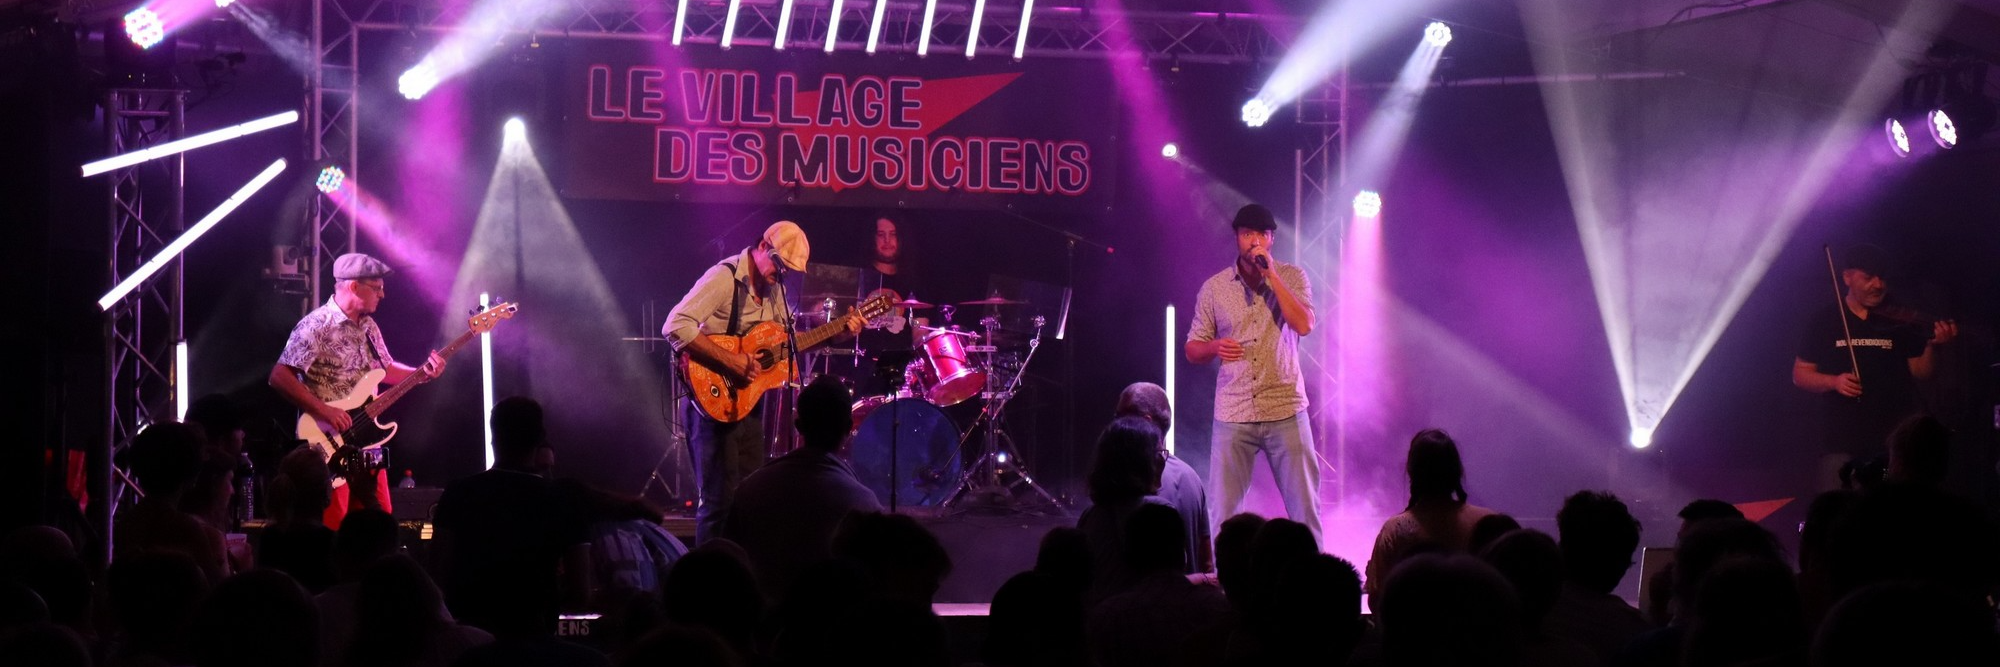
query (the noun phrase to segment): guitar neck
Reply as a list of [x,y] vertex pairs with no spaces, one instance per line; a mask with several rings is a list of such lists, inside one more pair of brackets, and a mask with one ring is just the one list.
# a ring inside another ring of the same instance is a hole
[[[389,390],[379,396],[364,408],[370,417],[378,417],[399,399],[419,383],[409,381],[406,377],[404,381],[398,382]],[[462,346],[469,341],[477,334],[469,329],[459,335],[443,348],[438,351],[439,357],[448,359]]]
[[845,330],[844,321],[836,320],[797,335],[799,348],[798,353],[810,350],[824,343],[831,338]]

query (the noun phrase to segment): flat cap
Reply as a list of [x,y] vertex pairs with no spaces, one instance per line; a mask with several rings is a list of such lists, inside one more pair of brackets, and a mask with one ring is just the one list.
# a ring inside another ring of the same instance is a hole
[[810,252],[810,246],[805,233],[797,224],[791,221],[780,221],[771,225],[763,234],[763,238],[775,251],[787,270],[794,271],[804,271],[807,265]]
[[384,263],[368,255],[359,253],[347,253],[335,259],[333,272],[336,280],[358,280],[383,278],[393,273],[393,269]]

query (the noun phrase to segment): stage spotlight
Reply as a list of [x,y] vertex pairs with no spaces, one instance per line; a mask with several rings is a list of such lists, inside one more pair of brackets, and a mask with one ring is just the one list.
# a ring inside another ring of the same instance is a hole
[[1254,98],[1243,105],[1241,119],[1250,127],[1260,127],[1266,124],[1273,114],[1274,109],[1268,101],[1261,98]]
[[1359,218],[1377,218],[1381,211],[1383,202],[1379,193],[1371,190],[1362,190],[1354,197],[1352,206],[1354,214]]
[[[1169,406],[1175,405],[1176,397],[1176,374],[1179,354],[1183,346],[1177,335],[1177,310],[1175,305],[1169,304],[1165,306],[1164,339],[1165,356],[1164,361],[1164,380],[1163,387]],[[1175,437],[1170,422],[1168,431],[1163,434],[1163,443],[1168,453],[1173,454],[1176,450]]]
[[191,401],[191,385],[189,362],[189,349],[188,344],[184,339],[176,342],[175,351],[174,374],[175,406],[176,420],[185,420],[186,413]]
[[1432,47],[1443,48],[1453,39],[1450,28],[1444,22],[1432,22],[1424,30],[1424,41]]
[[226,8],[233,4],[235,0],[215,0],[216,7],[221,8]]
[[1169,159],[1176,159],[1179,154],[1179,150],[1177,144],[1171,142],[1164,144],[1161,150],[1162,157]]
[[1652,444],[1654,432],[1654,428],[1646,426],[1634,426],[1629,437],[1629,443],[1632,447],[1640,449],[1646,448]]
[[[494,393],[492,360],[493,356],[491,334],[490,329],[480,333],[482,395],[485,418],[481,420],[485,427],[485,459],[486,469],[490,470],[495,463],[495,458],[491,425],[492,410],[495,404]],[[479,309],[483,312],[493,304],[490,293],[482,292],[479,297]]]
[[1930,110],[1926,115],[1932,138],[1942,148],[1948,149],[1953,148],[1957,145],[1959,138],[1959,133],[1953,120],[1944,110]]
[[1907,158],[1911,152],[1910,141],[1906,130],[1899,120],[1892,118],[1886,121],[1884,126],[1886,138],[1888,139],[1892,153],[1901,158]]
[[672,45],[677,47],[682,45],[689,0],[678,0],[675,15],[674,25],[670,40]]
[[182,139],[88,163],[82,166],[82,176],[88,177],[155,159],[191,150],[254,133],[297,122],[299,118],[298,111],[289,111],[214,131],[188,137]]
[[344,171],[337,166],[328,166],[321,170],[316,179],[315,186],[320,192],[331,195],[339,191],[344,183],[345,176]]
[[526,132],[524,120],[518,117],[514,117],[507,120],[503,126],[504,138],[509,141],[517,141],[526,139]]
[[876,0],[864,51],[869,54],[875,53],[878,45],[882,25],[885,18],[888,4],[886,0]]
[[442,81],[436,66],[427,60],[413,67],[398,78],[398,90],[406,98],[412,100],[419,100]]
[[126,14],[124,18],[125,32],[132,41],[143,49],[148,49],[164,40],[165,30],[164,23],[158,14],[149,8],[141,7]]

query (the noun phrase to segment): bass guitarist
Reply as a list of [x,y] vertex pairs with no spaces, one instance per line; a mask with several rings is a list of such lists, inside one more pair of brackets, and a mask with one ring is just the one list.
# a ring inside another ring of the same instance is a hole
[[[335,292],[328,302],[298,321],[269,377],[269,384],[300,410],[341,432],[353,425],[349,413],[328,404],[350,393],[368,370],[382,369],[386,383],[395,384],[405,381],[426,382],[443,372],[446,360],[434,351],[421,369],[394,361],[383,341],[381,331],[372,317],[385,295],[384,280],[393,270],[379,260],[361,253],[340,255],[334,263]],[[348,507],[352,487],[361,485],[361,498],[355,501],[358,507],[378,506],[385,511],[391,510],[386,470],[378,468],[372,474],[332,489],[332,499],[324,518],[329,528],[337,528]]]
[[[780,221],[770,226],[755,245],[710,267],[670,312],[662,328],[674,349],[693,363],[701,364],[746,387],[754,377],[784,359],[761,359],[750,353],[728,349],[708,337],[717,334],[740,336],[760,323],[773,322],[790,330],[792,319],[782,291],[782,274],[787,271],[805,271],[811,247],[803,230],[791,221]],[[689,429],[688,440],[699,490],[696,543],[702,543],[719,533],[735,490],[741,481],[764,462],[765,448],[761,420],[763,402],[732,421],[720,421],[702,410],[692,395],[682,401]],[[866,319],[852,313],[844,321],[848,333],[859,332]]]

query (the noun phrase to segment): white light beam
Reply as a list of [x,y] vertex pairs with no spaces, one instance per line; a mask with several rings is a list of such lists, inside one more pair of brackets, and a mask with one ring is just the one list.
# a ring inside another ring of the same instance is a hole
[[966,55],[968,59],[974,58],[978,45],[980,28],[982,23],[985,0],[975,0],[973,12],[969,28]]
[[299,117],[297,110],[282,113],[139,150],[82,165],[82,177],[89,177],[228,140],[297,122]]
[[281,157],[171,243],[153,258],[141,266],[98,300],[101,311],[108,311],[111,307],[176,256],[284,170],[288,162]]
[[[481,380],[484,415],[482,422],[484,427],[485,459],[486,469],[491,469],[495,463],[491,417],[495,402],[493,383],[491,329],[480,333],[481,365]],[[481,292],[479,299],[479,305],[483,311],[491,306],[491,298],[489,293]]]

